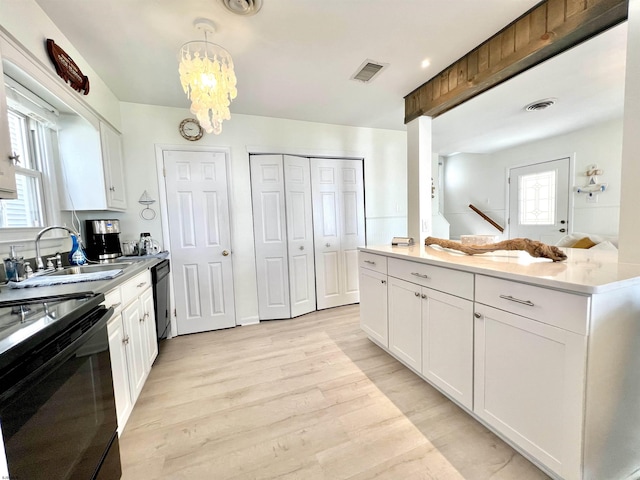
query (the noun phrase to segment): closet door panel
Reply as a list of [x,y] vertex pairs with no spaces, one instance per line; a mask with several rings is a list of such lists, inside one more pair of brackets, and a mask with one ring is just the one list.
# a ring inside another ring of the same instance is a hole
[[284,168],[288,253],[291,316],[295,317],[316,310],[314,243],[310,169],[309,159],[284,155]]
[[250,156],[252,196],[259,308],[259,319],[291,318],[289,285],[289,266],[287,250],[287,239],[283,161],[282,155]]

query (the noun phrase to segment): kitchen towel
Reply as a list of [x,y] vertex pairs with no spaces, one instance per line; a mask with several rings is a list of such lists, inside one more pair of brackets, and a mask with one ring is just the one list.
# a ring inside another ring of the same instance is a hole
[[63,284],[86,282],[111,279],[121,274],[124,271],[121,269],[115,269],[98,272],[94,272],[66,275],[47,275],[32,277],[20,282],[8,282],[7,285],[11,289],[58,285]]

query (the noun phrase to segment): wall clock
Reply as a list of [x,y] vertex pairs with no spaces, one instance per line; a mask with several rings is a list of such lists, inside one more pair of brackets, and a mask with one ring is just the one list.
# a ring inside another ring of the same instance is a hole
[[200,139],[203,135],[203,130],[199,123],[196,119],[192,118],[187,118],[182,120],[179,126],[179,131],[182,136],[186,139],[190,141],[195,141]]

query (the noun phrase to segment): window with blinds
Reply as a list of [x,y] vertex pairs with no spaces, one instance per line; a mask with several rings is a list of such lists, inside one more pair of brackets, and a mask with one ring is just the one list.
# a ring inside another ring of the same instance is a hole
[[19,162],[16,166],[16,176],[17,198],[12,200],[0,200],[0,228],[32,228],[44,226],[43,181],[43,165],[46,160],[43,137],[45,127],[39,122],[22,113],[9,108],[8,116],[12,151],[19,156]]

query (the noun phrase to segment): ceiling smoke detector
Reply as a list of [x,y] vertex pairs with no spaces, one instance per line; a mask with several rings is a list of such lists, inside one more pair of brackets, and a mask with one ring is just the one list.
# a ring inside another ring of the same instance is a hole
[[262,6],[262,0],[221,0],[226,9],[235,14],[243,16],[248,16],[256,14]]
[[356,80],[364,83],[368,83],[375,77],[384,69],[390,65],[384,63],[378,62],[371,60],[365,60],[351,77],[352,80]]
[[555,98],[546,98],[548,99],[539,100],[528,105],[523,108],[527,111],[538,111],[546,109],[552,106],[556,103],[557,99]]

